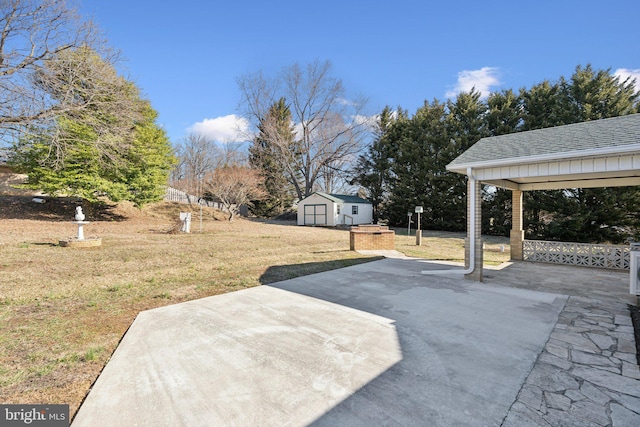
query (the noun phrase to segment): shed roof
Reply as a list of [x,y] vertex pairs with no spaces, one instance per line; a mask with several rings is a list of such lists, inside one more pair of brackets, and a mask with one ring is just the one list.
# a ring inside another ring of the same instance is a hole
[[325,198],[336,203],[367,204],[371,204],[371,202],[367,200],[354,195],[334,194],[329,194],[322,192],[313,192],[309,197],[315,194]]
[[479,141],[455,159],[446,168],[450,170],[461,171],[467,167],[501,165],[522,163],[534,160],[573,158],[584,156],[615,154],[633,151],[637,151],[640,144],[640,113],[573,124],[479,139]]

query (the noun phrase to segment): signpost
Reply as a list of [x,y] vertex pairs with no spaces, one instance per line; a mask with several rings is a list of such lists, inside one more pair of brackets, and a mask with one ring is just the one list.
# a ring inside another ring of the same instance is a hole
[[408,231],[407,235],[410,236],[411,225],[412,221],[412,217],[413,213],[412,212],[408,212]]
[[421,244],[421,236],[422,238],[421,230],[421,226],[420,215],[423,211],[423,207],[421,206],[415,206],[415,211],[418,215],[417,221],[416,240],[416,245],[420,246]]

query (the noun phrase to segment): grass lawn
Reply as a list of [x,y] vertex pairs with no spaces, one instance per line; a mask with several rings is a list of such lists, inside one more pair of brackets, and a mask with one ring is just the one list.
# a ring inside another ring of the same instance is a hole
[[[240,219],[230,224],[219,212],[205,208],[200,229],[199,210],[193,211],[192,234],[170,234],[180,211],[189,207],[163,203],[139,211],[132,209],[112,215],[110,220],[94,221],[85,227],[85,235],[102,237],[102,246],[97,248],[65,248],[57,245],[58,240],[75,234],[75,225],[61,217],[39,219],[35,214],[23,219],[5,215],[0,224],[0,401],[4,403],[69,403],[73,414],[137,314],[143,310],[373,260],[349,250],[349,231],[324,228],[298,227],[290,223]],[[415,246],[415,237],[407,236],[396,235],[396,248],[410,256],[460,261],[464,258],[463,235],[425,232],[422,247]],[[491,250],[507,240],[491,242],[484,259],[494,264],[507,259],[509,254]]]
[[[407,229],[396,228],[396,232],[395,243],[396,249],[408,256],[436,260],[464,263],[464,247],[465,233],[457,233],[423,230],[422,245],[417,247],[416,243],[415,230],[411,230],[411,235],[407,236]],[[508,237],[483,236],[484,252],[483,250],[484,261],[484,265],[496,266],[510,259],[510,252],[509,241]]]

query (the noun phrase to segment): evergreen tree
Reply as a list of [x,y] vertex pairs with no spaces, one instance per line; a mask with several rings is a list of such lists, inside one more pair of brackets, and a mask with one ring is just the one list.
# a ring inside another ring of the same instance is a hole
[[[446,172],[447,164],[481,138],[611,117],[638,112],[640,94],[635,92],[634,82],[628,79],[622,82],[608,70],[597,71],[587,66],[577,67],[570,79],[560,78],[558,83],[544,81],[527,90],[521,89],[517,96],[511,89],[493,94],[484,103],[477,92],[461,94],[454,100],[443,104],[437,100],[427,102],[410,118],[395,121],[376,144],[384,143],[386,154],[381,165],[389,164],[387,216],[392,225],[406,225],[406,214],[417,205],[424,205],[423,228],[451,230],[464,230],[466,213],[466,186],[464,177]],[[640,230],[640,191],[636,188],[623,187],[608,189],[576,189],[525,192],[523,217],[526,234],[529,238],[552,240],[559,239],[590,242],[621,241]],[[511,191],[484,187],[483,192],[483,232],[507,235],[511,225]],[[382,147],[376,146],[362,159],[360,174],[371,165],[372,152],[380,151]]]
[[486,102],[487,106],[487,121],[486,125],[488,136],[498,136],[513,133],[521,130],[522,122],[522,117],[521,113],[522,107],[522,99],[520,95],[516,95],[511,88],[500,92],[491,93],[488,97]]
[[[597,188],[526,192],[524,198],[524,222],[527,238],[601,243],[606,241],[615,242],[623,241],[629,234],[621,231],[625,227],[614,227],[613,221],[629,224],[628,212],[638,212],[638,189],[630,187],[620,187],[607,189]],[[638,97],[632,81],[628,79],[622,82],[608,70],[594,70],[590,64],[585,67],[578,66],[570,78],[561,77],[556,85],[546,81],[534,86],[528,91],[520,91],[523,102],[523,130],[530,130],[600,119],[638,112]]]
[[[253,213],[259,216],[269,217],[279,215],[292,206],[295,192],[291,183],[290,174],[286,164],[295,163],[295,159],[291,159],[286,153],[296,153],[295,144],[295,137],[292,122],[291,111],[284,98],[281,98],[268,109],[267,117],[262,118],[258,126],[259,132],[249,150],[249,164],[260,173],[264,180],[266,195],[263,199],[254,201],[252,209]],[[283,163],[283,159],[287,159],[287,163]],[[283,146],[288,148],[283,151]]]
[[636,187],[618,187],[614,188],[590,189],[571,189],[566,191],[563,198],[555,201],[554,218],[550,223],[547,238],[561,241],[595,243],[623,243],[629,237],[637,239],[639,237],[640,193]]
[[127,199],[133,202],[136,206],[140,206],[163,199],[166,192],[166,187],[172,168],[176,162],[171,144],[164,130],[155,123],[158,114],[145,100],[141,105],[143,120],[135,124],[134,137],[131,145],[124,155],[126,165],[120,178],[127,186]]
[[[521,112],[522,98],[510,89],[490,94],[487,100],[487,131],[491,136],[495,136],[513,133],[519,131],[522,125],[522,116]],[[512,196],[511,191],[490,186],[483,186],[482,221],[482,232],[486,234],[508,236],[512,223]]]
[[638,101],[640,94],[635,91],[634,82],[629,79],[620,83],[618,77],[613,76],[610,69],[606,70],[594,70],[590,64],[583,68],[579,65],[569,80],[561,76],[559,84],[559,104],[563,113],[562,124],[577,123],[587,121],[619,116],[638,112]]
[[522,102],[522,122],[519,130],[525,131],[538,129],[567,124],[562,121],[562,115],[560,102],[558,94],[559,89],[557,85],[546,80],[541,83],[535,85],[528,90],[522,89],[520,95]]
[[[581,242],[621,242],[630,235],[620,225],[625,224],[637,229],[640,224],[630,225],[640,208],[640,194],[635,187],[573,189],[526,192],[524,202],[524,221],[528,238],[552,240],[565,240]],[[638,112],[638,95],[631,80],[621,82],[607,70],[595,70],[588,64],[585,68],[578,66],[570,78],[560,77],[558,84],[552,84],[546,81],[522,93],[523,103],[523,131],[618,116]]]
[[[103,89],[101,102],[91,104],[82,112],[71,110],[60,114],[52,125],[33,127],[12,146],[11,164],[19,171],[29,175],[26,187],[53,195],[77,196],[95,202],[103,195],[113,201],[130,200],[140,205],[162,198],[170,170],[175,161],[170,142],[162,130],[155,125],[156,114],[147,102],[141,99],[136,87],[122,78],[114,78],[115,70],[106,70],[110,80],[105,86],[112,84],[127,88],[126,92],[119,92],[115,103],[132,105],[133,115],[127,118],[111,112],[109,98],[113,95]],[[86,61],[100,64],[100,68],[109,67],[89,48],[71,52],[67,51],[61,61]],[[74,89],[76,97],[87,96],[86,85],[100,85],[100,81],[93,75],[85,78],[75,76],[71,87],[65,88],[65,94]],[[64,67],[58,69],[55,63],[51,69],[60,71],[60,82],[65,78]],[[59,93],[51,87],[51,96],[55,97]],[[85,68],[88,72],[96,67]]]
[[397,121],[385,136],[388,146],[393,147],[392,153],[389,204],[388,216],[392,224],[400,225],[406,221],[407,212],[413,212],[416,206],[423,206],[424,210],[421,219],[423,229],[432,229],[458,231],[464,230],[466,226],[466,177],[446,171],[446,166],[461,153],[487,134],[486,119],[486,105],[481,101],[479,92],[473,90],[469,93],[462,93],[456,99],[445,104],[435,100],[431,103],[427,102],[409,119]]
[[448,142],[446,154],[442,159],[440,165],[442,173],[435,187],[436,193],[439,197],[433,200],[441,207],[440,214],[442,219],[443,229],[456,230],[466,230],[466,221],[467,193],[466,178],[459,174],[446,171],[446,166],[457,157],[482,138],[489,135],[487,124],[487,105],[480,98],[480,93],[473,89],[468,93],[461,93],[457,96],[455,101],[448,100],[447,130],[448,136]]
[[443,211],[439,203],[445,195],[436,194],[433,187],[441,188],[437,183],[444,173],[444,164],[450,156],[447,150],[449,143],[446,126],[446,105],[434,99],[433,103],[425,102],[410,119],[397,122],[388,134],[390,145],[396,146],[395,153],[391,168],[393,178],[390,183],[389,221],[393,224],[403,224],[406,220],[408,211],[413,213],[415,206],[424,206],[424,213],[420,216],[423,223],[434,229],[442,229],[447,226],[450,219]]
[[[637,219],[640,208],[640,191],[635,187],[606,188],[568,189],[560,192],[556,195],[554,215],[546,234],[548,239],[598,243],[607,242],[620,243],[633,234],[633,229],[640,230],[640,223]],[[575,123],[624,115],[638,112],[638,101],[640,94],[636,92],[633,82],[628,79],[622,82],[608,70],[595,70],[588,64],[585,68],[578,66],[569,80],[562,77],[559,83],[559,96],[562,109],[564,123]]]
[[406,113],[399,109],[393,112],[387,105],[382,111],[376,123],[373,142],[364,153],[360,155],[352,173],[351,185],[360,185],[365,191],[366,198],[373,203],[373,219],[376,223],[384,213],[385,204],[388,198],[389,185],[391,178],[391,165],[393,153],[392,144],[392,139],[386,136],[397,121],[406,119]]
[[100,194],[107,195],[111,200],[118,201],[126,198],[126,185],[121,181],[117,182],[112,179],[122,165],[119,158],[111,162],[102,158],[95,143],[96,137],[95,132],[89,127],[61,116],[57,121],[56,130],[66,136],[63,155],[53,157],[50,137],[40,129],[22,138],[12,146],[11,164],[17,171],[28,175],[28,182],[23,186],[54,196],[74,196],[95,202]]

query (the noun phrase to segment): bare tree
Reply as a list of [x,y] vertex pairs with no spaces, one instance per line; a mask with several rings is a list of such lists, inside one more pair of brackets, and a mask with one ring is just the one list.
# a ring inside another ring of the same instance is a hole
[[180,177],[174,185],[187,193],[202,197],[204,190],[204,176],[223,164],[223,154],[218,146],[211,140],[200,134],[194,133],[189,133],[178,149]]
[[235,165],[220,167],[207,175],[205,186],[206,193],[219,201],[229,212],[229,221],[233,221],[234,217],[239,213],[240,206],[249,204],[253,200],[258,200],[265,196],[263,181],[258,171],[247,166]]
[[[115,107],[114,99],[118,99],[119,90],[130,90],[120,81],[114,81],[113,65],[117,60],[117,55],[107,49],[92,22],[82,20],[71,3],[65,0],[1,0],[0,5],[0,131],[4,134],[22,134],[28,126],[37,125],[65,114],[84,111],[97,103],[111,103],[113,112],[124,115],[133,110]],[[69,52],[82,50],[86,53],[88,49],[100,56],[101,61],[96,61],[86,54],[73,55]]]
[[212,172],[227,165],[242,164],[245,156],[241,152],[240,148],[232,143],[218,144],[210,138],[199,133],[189,133],[175,150],[178,158],[178,164],[172,173],[171,182],[172,186],[193,195],[200,197],[204,195],[205,190],[205,177]]
[[[297,64],[285,68],[277,78],[267,79],[260,73],[247,75],[237,79],[243,97],[242,103],[248,118],[271,142],[285,169],[289,179],[295,188],[299,199],[306,197],[319,187],[320,178],[331,169],[333,175],[332,182],[339,176],[345,176],[343,167],[360,152],[362,140],[370,128],[362,113],[365,105],[365,99],[351,100],[345,99],[345,91],[341,81],[331,75],[332,66],[329,61],[314,61],[303,68]],[[283,98],[291,105],[292,118],[295,126],[296,137],[293,143],[283,135],[281,125],[277,120],[270,121],[269,110],[276,101]]]

